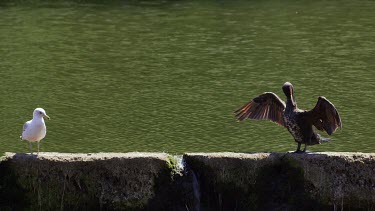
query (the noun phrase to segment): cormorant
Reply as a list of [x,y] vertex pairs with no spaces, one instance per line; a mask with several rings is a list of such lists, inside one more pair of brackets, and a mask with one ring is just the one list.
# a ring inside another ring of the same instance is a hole
[[[292,84],[286,81],[282,87],[283,91],[287,98],[286,103],[275,94],[271,92],[266,92],[253,99],[234,112],[238,121],[242,121],[248,118],[255,120],[270,120],[278,124],[278,125],[286,127],[298,144],[296,152],[298,153],[307,151],[305,146],[319,144],[328,141],[330,139],[321,137],[313,128],[314,125],[317,130],[326,131],[329,136],[339,127],[342,128],[341,119],[338,112],[332,103],[322,96],[318,97],[317,103],[313,109],[309,110],[302,110],[298,108],[294,95],[294,88]],[[305,144],[304,148],[301,152],[301,144]]]

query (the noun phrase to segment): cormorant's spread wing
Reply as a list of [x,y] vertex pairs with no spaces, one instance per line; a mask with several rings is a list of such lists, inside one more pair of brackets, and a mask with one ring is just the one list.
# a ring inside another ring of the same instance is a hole
[[283,114],[286,106],[284,101],[280,99],[277,95],[271,92],[266,92],[253,99],[234,112],[237,120],[242,121],[248,118],[255,120],[270,120],[284,127]]
[[311,111],[313,124],[318,130],[325,131],[330,135],[334,132],[335,132],[338,127],[342,128],[341,118],[340,117],[338,112],[333,104],[324,97],[323,98],[322,96],[318,98],[318,101],[315,107],[311,110],[309,111],[310,113]]

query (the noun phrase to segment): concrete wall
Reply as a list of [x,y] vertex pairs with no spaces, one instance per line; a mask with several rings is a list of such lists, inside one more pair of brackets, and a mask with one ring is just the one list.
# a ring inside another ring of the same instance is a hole
[[150,209],[150,205],[161,210],[165,207],[173,207],[168,201],[161,201],[160,198],[168,198],[168,194],[173,195],[172,179],[177,175],[173,158],[167,154],[163,153],[109,153],[87,154],[42,153],[39,159],[31,155],[7,153],[0,164],[0,210],[8,208],[13,210],[23,208],[35,210],[95,210],[99,209],[106,210],[139,210]]
[[211,210],[329,210],[338,209],[353,210],[357,209],[366,210],[375,210],[375,154],[351,153],[323,153],[305,154],[257,153],[253,154],[223,153],[194,153],[185,155],[186,161],[197,176],[200,183],[201,201],[201,207]]
[[375,210],[375,154],[351,153],[316,153],[308,154],[256,153],[252,154],[238,153],[190,153],[183,155],[185,168],[181,170],[174,157],[164,153],[109,153],[87,154],[42,153],[39,159],[32,155],[7,153],[1,160],[0,167],[0,210],[28,209],[37,210],[91,210],[95,209],[110,210],[303,210],[322,210],[343,209]]

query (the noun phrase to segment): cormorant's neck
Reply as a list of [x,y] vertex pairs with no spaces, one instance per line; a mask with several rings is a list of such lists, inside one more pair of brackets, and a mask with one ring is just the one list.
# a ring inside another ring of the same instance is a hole
[[297,108],[297,104],[294,98],[294,96],[288,96],[287,98],[286,105],[286,109],[288,109],[293,110]]

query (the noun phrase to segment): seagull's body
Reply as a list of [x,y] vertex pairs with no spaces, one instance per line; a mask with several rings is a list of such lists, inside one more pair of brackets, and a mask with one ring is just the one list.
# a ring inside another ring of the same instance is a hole
[[37,142],[38,144],[38,152],[37,157],[39,154],[39,148],[40,142],[46,135],[46,126],[44,121],[44,117],[48,118],[49,120],[49,116],[48,116],[43,108],[36,108],[33,113],[33,119],[26,122],[23,126],[23,131],[21,137],[20,135],[21,140],[25,140],[29,142],[29,147],[32,154],[32,147],[31,142]]
[[[295,99],[294,92],[294,88],[292,84],[287,82],[282,86],[283,91],[287,98],[286,103],[275,94],[271,92],[266,92],[251,100],[239,109],[235,111],[237,120],[241,121],[248,118],[256,120],[270,120],[278,124],[278,125],[286,127],[297,143],[298,145],[296,152],[305,152],[307,144],[308,145],[320,144],[329,140],[318,135],[312,126],[319,130],[324,131],[329,135],[335,132],[337,128],[341,128],[342,126],[341,119],[338,112],[332,103],[324,97],[319,97],[316,106],[310,110],[303,110],[298,108]],[[305,144],[304,150],[300,151],[301,144]]]

